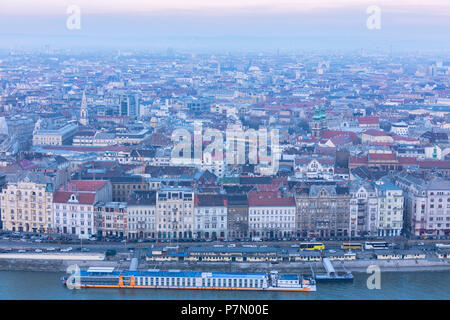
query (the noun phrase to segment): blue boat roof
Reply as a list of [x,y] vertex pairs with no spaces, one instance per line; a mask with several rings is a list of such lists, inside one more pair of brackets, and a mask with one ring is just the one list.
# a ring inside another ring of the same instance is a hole
[[292,274],[280,274],[279,277],[280,280],[297,280],[299,279],[298,275]]
[[202,277],[202,275],[208,278],[255,278],[260,279],[268,276],[264,273],[244,273],[210,272],[184,271],[150,271],[128,271],[130,270],[107,272],[89,272],[86,270],[82,270],[80,273],[81,276],[85,276],[94,275],[98,276],[100,274],[107,276],[142,276],[151,277],[149,276],[158,277]]

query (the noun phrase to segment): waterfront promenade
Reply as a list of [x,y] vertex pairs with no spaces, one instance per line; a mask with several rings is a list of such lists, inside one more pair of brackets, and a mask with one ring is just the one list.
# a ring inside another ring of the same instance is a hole
[[[214,244],[188,244],[176,245],[172,244],[124,243],[89,243],[81,245],[68,244],[58,245],[47,243],[41,243],[5,240],[0,240],[0,270],[31,271],[48,271],[65,272],[69,265],[77,264],[81,268],[86,268],[92,266],[108,266],[120,269],[129,269],[133,257],[139,261],[138,270],[159,269],[171,269],[209,271],[246,272],[266,272],[270,270],[278,270],[282,272],[295,272],[300,273],[323,272],[322,257],[330,257],[337,271],[366,272],[368,266],[377,265],[383,271],[433,271],[450,270],[450,259],[448,255],[438,255],[449,250],[437,250],[434,242],[419,243],[414,241],[406,247],[386,250],[342,251],[337,243],[326,243],[326,249],[322,252],[300,251],[295,244],[285,243],[230,244],[226,245]],[[226,260],[223,258],[232,255],[239,258],[239,254],[248,256],[240,260],[235,258]],[[114,255],[105,257],[106,250],[112,250],[116,251]],[[203,255],[203,259],[196,258],[199,252]],[[380,253],[387,254],[381,257]]]

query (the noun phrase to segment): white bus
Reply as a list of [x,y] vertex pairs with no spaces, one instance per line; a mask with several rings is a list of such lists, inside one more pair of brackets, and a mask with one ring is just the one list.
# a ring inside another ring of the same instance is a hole
[[366,249],[364,250],[368,250],[375,249],[373,250],[382,249],[387,249],[389,248],[389,244],[387,242],[383,241],[375,241],[371,242],[365,242],[364,248]]

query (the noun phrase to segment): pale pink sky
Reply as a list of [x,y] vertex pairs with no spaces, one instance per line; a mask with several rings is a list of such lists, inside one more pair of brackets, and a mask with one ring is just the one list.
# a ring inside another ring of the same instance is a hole
[[303,12],[318,9],[343,8],[351,8],[357,6],[365,6],[376,5],[385,10],[404,12],[425,12],[441,15],[450,14],[450,0],[444,0],[15,0],[1,4],[1,13],[6,14],[29,14],[33,15],[44,14],[60,14],[66,10],[69,5],[78,5],[84,13],[106,14],[117,13],[131,14],[136,13],[140,14],[161,11],[172,10],[203,11],[216,10],[237,12],[251,10],[258,10],[277,13],[284,12]]
[[[0,47],[32,43],[37,46],[47,43],[62,46],[82,46],[89,42],[93,46],[107,45],[140,46],[156,44],[162,46],[181,46],[182,40],[185,47],[216,48],[268,48],[285,47],[306,48],[370,47],[405,48],[411,49],[450,48],[450,0],[8,0],[0,0],[0,40]],[[377,5],[381,11],[381,29],[370,31],[365,23],[372,11],[366,12],[367,7]],[[66,26],[66,20],[72,12],[66,10],[72,5],[80,6],[81,28],[77,30],[69,30]]]

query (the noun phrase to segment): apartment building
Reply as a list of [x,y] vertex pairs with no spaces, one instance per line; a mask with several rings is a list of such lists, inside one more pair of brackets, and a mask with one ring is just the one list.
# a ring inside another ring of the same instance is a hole
[[404,190],[405,203],[404,201],[405,223],[405,231],[412,236],[435,236],[450,235],[450,181],[438,178],[429,181],[412,175],[407,173],[400,173],[395,176],[396,185]]
[[97,231],[97,236],[107,237],[114,236],[122,238],[127,238],[128,225],[127,202],[99,202],[95,204],[94,211],[95,215],[94,218],[95,224]]
[[143,180],[143,178],[139,176],[118,176],[116,177],[111,177],[110,179],[112,186],[112,195],[113,201],[122,202],[126,202],[131,193],[135,191],[148,190],[149,186],[147,182]]
[[236,194],[232,195],[227,195],[227,230],[229,239],[239,239],[248,237],[248,221],[249,211],[248,200],[247,195],[243,194]]
[[54,129],[40,129],[36,130],[33,134],[33,145],[62,145],[67,144],[72,141],[73,136],[78,132],[78,126],[74,124],[68,124],[60,128]]
[[131,195],[128,201],[128,239],[154,239],[156,236],[156,191],[134,191]]
[[296,209],[294,197],[285,197],[274,191],[254,191],[248,194],[249,216],[248,222],[249,228],[249,235],[253,237],[274,238],[289,238],[294,235],[295,227],[295,221]]
[[79,239],[86,239],[93,235],[97,234],[96,226],[94,221],[95,213],[94,207],[97,202],[107,202],[111,201],[112,193],[111,183],[108,181],[85,181],[80,180],[76,181],[72,181],[60,187],[53,197],[53,226],[56,233],[76,235]]
[[45,233],[49,233],[53,231],[52,218],[52,211],[54,187],[52,179],[40,173],[30,172],[23,172],[12,176],[8,177],[6,186],[2,189],[1,204],[1,217],[3,230],[23,232]]
[[194,210],[194,194],[192,188],[186,187],[165,187],[157,191],[156,202],[156,230],[158,239],[179,239],[177,238],[191,239],[193,236]]
[[334,171],[335,159],[328,157],[321,157],[303,156],[296,158],[294,164],[295,176],[296,178],[317,179],[332,179],[334,176]]
[[295,201],[297,209],[296,224],[296,233],[298,237],[307,238],[321,238],[348,237],[350,234],[350,197],[348,188],[331,185],[314,184],[314,185],[302,187],[296,190]]
[[193,237],[199,239],[223,239],[227,238],[227,200],[225,195],[215,194],[200,194],[194,196],[194,220]]
[[379,180],[375,185],[378,203],[377,228],[378,236],[399,236],[403,228],[403,212],[404,198],[402,189],[387,180]]
[[378,201],[375,188],[373,184],[366,181],[362,181],[356,180],[349,183],[350,201],[350,224],[351,236],[373,235],[377,235],[377,219]]

